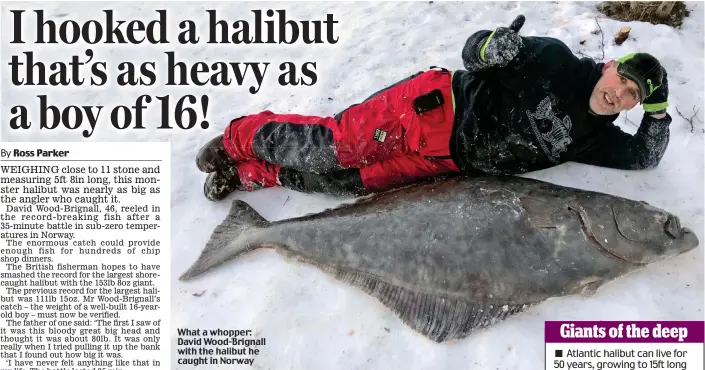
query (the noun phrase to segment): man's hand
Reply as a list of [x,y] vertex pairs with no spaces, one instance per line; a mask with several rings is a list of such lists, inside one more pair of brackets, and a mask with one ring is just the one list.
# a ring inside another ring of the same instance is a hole
[[666,108],[669,106],[668,101],[668,94],[669,92],[668,87],[667,74],[664,68],[663,71],[663,79],[661,85],[655,88],[651,95],[646,98],[643,103],[643,108],[645,112],[650,114],[653,118],[659,119],[666,116]]
[[480,50],[480,60],[488,66],[494,66],[505,67],[519,52],[520,48],[523,44],[521,38],[518,33],[524,22],[525,18],[523,15],[519,15],[512,23],[510,28],[502,27],[497,28],[488,38]]

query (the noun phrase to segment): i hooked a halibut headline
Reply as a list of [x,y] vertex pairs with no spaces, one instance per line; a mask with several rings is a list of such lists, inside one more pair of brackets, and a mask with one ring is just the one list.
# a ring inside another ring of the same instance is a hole
[[[69,130],[89,139],[97,129],[126,130],[156,129],[165,130],[189,130],[195,127],[209,128],[209,104],[213,101],[208,94],[198,94],[199,90],[212,93],[214,88],[243,89],[243,96],[261,95],[269,79],[283,87],[300,88],[314,85],[318,81],[316,60],[274,60],[276,52],[253,53],[250,47],[275,48],[330,45],[340,42],[335,30],[338,23],[333,14],[322,14],[314,19],[293,19],[283,9],[248,9],[223,16],[213,8],[185,14],[156,9],[139,19],[121,17],[119,9],[106,9],[77,16],[38,9],[25,10],[8,8],[3,16],[11,25],[12,31],[3,35],[3,43],[13,50],[5,68],[10,70],[13,88],[38,92],[24,103],[6,106],[3,118],[11,130],[26,130],[38,126],[40,130]],[[100,92],[115,88],[117,101],[97,101],[91,91]],[[69,102],[54,102],[46,92],[56,90],[73,94]],[[159,59],[148,53],[143,60],[141,55],[146,49],[159,50]],[[212,54],[203,53],[209,48],[217,48]],[[160,118],[144,119],[148,113]],[[241,54],[238,48],[249,48]]]

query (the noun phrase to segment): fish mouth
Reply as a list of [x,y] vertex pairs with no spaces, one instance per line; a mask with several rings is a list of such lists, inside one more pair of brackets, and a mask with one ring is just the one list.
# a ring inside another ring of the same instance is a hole
[[[619,235],[625,240],[632,244],[641,246],[648,250],[659,251],[659,255],[668,256],[681,255],[694,249],[699,245],[699,241],[694,232],[690,229],[682,226],[680,220],[677,216],[670,214],[666,217],[666,221],[663,225],[663,231],[666,237],[678,243],[679,248],[669,247],[667,242],[661,243],[657,243],[653,241],[639,239],[624,230],[618,221],[617,212],[614,207],[610,207],[612,211],[614,225]],[[640,263],[638,262],[630,261],[633,263]]]
[[[632,237],[621,228],[617,218],[616,210],[610,206],[613,216],[614,226],[619,236],[630,244],[624,244],[616,241],[617,244],[609,248],[604,244],[600,242],[598,235],[595,235],[586,212],[582,207],[576,206],[569,206],[568,209],[577,214],[580,226],[584,234],[593,246],[606,255],[619,261],[633,265],[642,266],[659,259],[658,256],[665,257],[683,254],[691,250],[696,248],[699,243],[698,239],[691,229],[682,227],[677,216],[669,215],[664,225],[664,232],[672,239],[679,243],[679,248],[674,248],[668,247],[667,244],[663,244],[642,240],[638,240]],[[649,251],[642,255],[638,250]]]
[[686,227],[680,229],[682,237],[685,241],[685,242],[688,247],[682,249],[678,254],[683,254],[688,252],[698,247],[699,245],[699,240],[693,230]]
[[673,215],[669,215],[665,224],[664,225],[665,232],[671,237],[676,239],[682,236],[685,230],[681,226],[680,221],[678,217]]

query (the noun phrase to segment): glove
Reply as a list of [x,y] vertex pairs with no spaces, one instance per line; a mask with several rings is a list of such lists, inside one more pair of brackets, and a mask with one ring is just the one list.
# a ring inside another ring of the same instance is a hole
[[512,23],[509,28],[503,27],[497,28],[488,38],[480,50],[480,60],[487,66],[496,66],[503,67],[507,65],[511,60],[515,58],[523,44],[522,40],[518,33],[525,20],[524,15],[519,15]]
[[662,84],[655,89],[652,94],[647,97],[644,101],[642,105],[643,109],[646,113],[653,114],[657,114],[666,113],[666,108],[669,106],[668,101],[668,86],[667,75],[666,71],[662,66],[663,75]]

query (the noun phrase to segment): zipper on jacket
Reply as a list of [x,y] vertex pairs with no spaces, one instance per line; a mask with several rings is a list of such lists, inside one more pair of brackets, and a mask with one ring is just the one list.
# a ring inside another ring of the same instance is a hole
[[447,156],[424,156],[424,159],[429,160],[444,160],[453,158],[449,155]]

